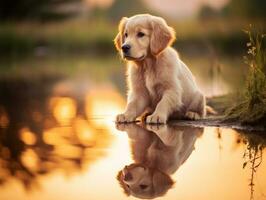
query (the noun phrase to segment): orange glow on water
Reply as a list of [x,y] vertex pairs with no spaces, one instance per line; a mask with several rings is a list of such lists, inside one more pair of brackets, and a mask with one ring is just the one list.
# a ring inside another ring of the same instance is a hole
[[25,144],[29,145],[33,145],[35,144],[37,139],[36,138],[35,134],[30,131],[29,129],[25,128],[23,128],[20,133],[20,138]]
[[78,139],[83,145],[88,145],[86,146],[93,145],[93,142],[95,139],[94,129],[91,127],[87,121],[81,118],[77,118],[76,120],[75,118],[74,124],[73,126],[76,131],[76,135]]
[[103,89],[98,89],[91,92],[87,94],[86,99],[86,113],[89,118],[94,117],[101,117],[105,116],[109,117],[113,117],[117,114],[123,111],[125,105],[125,101],[121,95],[116,91],[112,89],[108,88],[101,88]]
[[70,136],[74,134],[73,133],[70,127],[55,127],[44,131],[43,135],[43,139],[46,144],[54,145],[58,145],[63,144],[67,142],[69,137],[72,137]]
[[116,131],[114,125],[115,116],[118,114],[123,112],[125,108],[126,103],[124,99],[117,91],[112,88],[104,87],[105,88],[100,88],[96,90],[92,91],[86,95],[86,106],[85,110],[87,118],[90,119],[106,119],[104,120],[93,120],[92,123],[97,127],[103,126],[107,128],[112,132]]
[[26,167],[31,170],[35,171],[38,167],[38,161],[39,163],[38,155],[31,149],[27,149],[26,151],[22,153],[21,157],[21,161],[25,167]]
[[[44,160],[40,160],[43,155],[38,153],[40,149],[28,148],[22,152],[20,159],[23,166],[33,174],[37,173],[39,169],[44,169],[48,171],[56,171],[52,175],[40,177],[38,174],[38,180],[41,184],[41,189],[42,193],[41,197],[32,192],[30,194],[30,199],[48,199],[57,194],[61,199],[65,195],[72,199],[70,196],[78,191],[85,196],[89,196],[93,199],[106,199],[110,194],[116,199],[126,199],[115,177],[118,171],[122,169],[124,166],[136,162],[132,158],[132,148],[130,140],[131,136],[124,132],[119,131],[114,128],[112,134],[115,140],[110,140],[110,133],[105,131],[110,129],[111,125],[102,122],[103,127],[95,129],[95,123],[77,116],[73,121],[71,126],[57,127],[45,130],[43,134],[43,140],[45,143],[53,146],[52,150]],[[171,175],[176,182],[172,189],[170,189],[164,197],[158,199],[172,200],[177,197],[180,199],[194,199],[195,195],[200,199],[235,199],[238,197],[241,199],[248,199],[249,193],[248,181],[250,177],[250,168],[242,169],[243,159],[243,151],[246,145],[240,142],[238,148],[234,148],[236,138],[238,133],[232,129],[210,128],[205,128],[203,135],[196,141],[194,150],[187,160],[175,173]],[[18,199],[29,199],[29,194],[22,190],[17,193],[12,193],[11,190],[19,187],[15,184],[10,184],[7,189],[2,188],[0,196],[6,195],[15,199],[20,196]],[[259,168],[256,179],[263,188],[266,184],[265,179],[265,162]],[[16,177],[23,179],[27,179],[26,174],[21,171],[16,171]],[[27,138],[29,134],[29,130],[25,128],[21,132],[21,138]],[[3,169],[4,177],[8,176],[9,172]],[[256,191],[259,195],[258,183],[256,182]],[[106,193],[102,193],[102,188],[105,188]],[[128,199],[135,199],[131,195]],[[218,139],[217,132],[221,133]],[[11,154],[5,152],[0,154]],[[93,188],[87,191],[86,188]],[[9,155],[5,157],[9,160]],[[204,188],[200,186],[204,183]]]
[[[77,99],[73,94],[66,97],[47,97],[48,103],[47,111],[35,109],[19,118],[23,118],[15,132],[9,132],[12,124],[5,128],[1,127],[0,142],[0,199],[37,200],[53,199],[54,197],[68,200],[77,199],[107,199],[111,197],[116,200],[131,199],[137,199],[131,195],[126,197],[116,178],[118,172],[127,165],[142,161],[136,160],[136,154],[146,158],[150,154],[156,157],[155,152],[162,153],[167,158],[168,154],[180,157],[180,152],[171,152],[172,147],[164,151],[164,143],[167,139],[158,133],[160,137],[153,131],[160,130],[159,126],[148,132],[149,138],[139,129],[132,130],[132,124],[122,125],[116,125],[114,121],[115,115],[124,112],[126,101],[116,89],[108,84],[84,91]],[[250,165],[243,169],[243,154],[247,147],[247,138],[234,130],[216,127],[212,128],[206,127],[200,137],[194,140],[193,144],[195,148],[185,161],[173,172],[169,175],[175,182],[174,186],[162,197],[157,198],[162,200],[183,199],[207,199],[228,200],[239,199],[248,200],[250,196],[249,182],[250,178]],[[266,155],[264,149],[263,162],[256,173],[254,186],[256,194],[259,200],[266,185],[265,179],[266,171],[264,159]],[[182,137],[174,137],[170,140],[178,139],[177,146],[190,146],[185,141],[190,141],[189,137],[190,132]],[[183,132],[182,128],[176,131]],[[171,156],[169,160],[175,160]],[[135,151],[139,148],[141,152]],[[181,148],[186,153],[186,149]]]
[[53,97],[52,99],[51,97],[50,104],[51,105],[53,112],[53,114],[56,120],[62,125],[69,125],[71,121],[76,115],[76,111],[77,107],[76,102],[72,99],[68,97]]

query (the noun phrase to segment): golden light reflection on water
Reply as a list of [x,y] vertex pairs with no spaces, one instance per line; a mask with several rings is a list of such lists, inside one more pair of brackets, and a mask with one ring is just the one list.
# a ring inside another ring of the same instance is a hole
[[[250,189],[249,185],[250,173],[250,164],[243,170],[243,154],[247,147],[249,139],[236,131],[231,129],[215,128],[205,128],[202,134],[197,134],[189,139],[184,140],[175,135],[183,135],[183,139],[197,129],[186,129],[177,126],[173,130],[172,136],[167,139],[168,132],[161,134],[157,131],[159,127],[153,130],[145,128],[141,131],[133,128],[131,132],[118,130],[113,120],[115,115],[123,111],[125,104],[124,98],[112,87],[103,86],[96,88],[85,93],[83,103],[71,96],[57,96],[47,97],[48,107],[44,109],[47,113],[42,110],[36,110],[30,119],[14,130],[12,124],[1,126],[0,143],[0,200],[7,200],[13,199],[20,200],[48,200],[61,198],[65,200],[80,199],[104,200],[112,198],[117,200],[136,199],[131,193],[128,198],[124,193],[116,177],[119,171],[127,165],[141,162],[136,155],[138,148],[140,157],[146,157],[151,154],[151,158],[157,158],[157,154],[152,154],[151,147],[155,147],[156,152],[161,152],[168,145],[173,146],[165,152],[164,159],[174,148],[178,153],[176,166],[172,166],[166,172],[175,182],[172,188],[168,189],[164,196],[157,198],[166,200],[179,199],[222,199],[250,199]],[[256,172],[254,189],[255,199],[262,199],[266,191],[266,165],[263,161]],[[145,138],[148,142],[142,145],[147,131],[153,137]],[[183,159],[178,158],[183,152],[187,152]],[[20,118],[28,118],[28,112]],[[171,161],[176,158],[171,154]],[[4,116],[9,116],[6,110]],[[266,159],[264,150],[263,160]],[[18,132],[7,132],[13,130]]]
[[114,91],[111,87],[104,87],[102,88],[98,88],[94,90],[93,90],[86,95],[86,113],[88,118],[94,117],[113,117],[118,113],[123,111],[124,109],[125,104],[125,100],[119,93]]
[[[221,139],[217,138],[217,128],[205,128],[203,135],[195,142],[195,149],[186,161],[182,164],[178,170],[171,175],[176,182],[172,189],[169,190],[164,197],[158,198],[168,200],[177,199],[213,199],[249,199],[249,189],[248,185],[250,176],[249,169],[242,169],[243,159],[243,151],[246,145],[240,142],[235,148],[236,138],[239,136],[237,132],[230,129],[220,129]],[[82,155],[87,158],[97,155],[97,147],[88,148],[83,152],[77,147],[52,139],[49,144],[60,144],[54,147],[53,153],[50,157],[56,160],[57,164],[52,161],[43,163],[47,168],[54,169],[60,167],[69,178],[63,180],[61,172],[54,173],[52,176],[46,176],[39,178],[41,189],[39,193],[41,196],[34,193],[27,195],[21,189],[15,195],[11,190],[18,188],[18,184],[9,185],[6,189],[1,188],[0,196],[5,197],[15,197],[15,199],[52,199],[55,194],[58,198],[71,199],[77,199],[76,195],[83,199],[88,196],[92,199],[107,199],[111,196],[116,199],[125,199],[126,197],[119,185],[116,179],[116,175],[124,166],[135,162],[132,156],[132,148],[131,143],[126,132],[120,132],[116,131],[112,146],[106,147],[109,153],[105,154],[100,153],[101,157],[97,162],[92,162],[83,169],[83,173],[72,173],[78,171],[70,160],[64,160],[63,158],[70,159],[74,159]],[[39,162],[37,154],[31,149],[27,149],[22,155],[22,162],[24,166],[33,171],[37,171]],[[258,171],[256,183],[262,188],[266,188],[265,176],[266,176],[265,164],[263,162]],[[68,129],[61,129],[66,137]],[[258,188],[258,196],[263,195]],[[98,135],[99,130],[92,133]],[[24,176],[24,174],[20,173],[16,176]],[[58,134],[58,129],[53,131]],[[100,142],[105,138],[100,138]],[[103,188],[105,192],[102,192]]]
[[[249,167],[243,169],[243,154],[246,148],[246,144],[242,143],[236,144],[236,138],[240,135],[235,131],[231,129],[209,128],[205,128],[204,134],[197,142],[195,146],[195,152],[191,155],[189,159],[175,176],[178,193],[184,199],[193,199],[197,193],[197,199],[250,199],[250,190],[249,186],[250,180],[250,171]],[[257,176],[257,198],[254,199],[260,199],[265,190],[261,190],[261,188],[266,188],[266,166],[264,162],[259,168]],[[217,141],[217,129],[221,134],[221,138]],[[170,192],[169,199],[173,198],[173,192]],[[266,158],[265,153],[262,158]],[[192,192],[188,192],[190,187]]]
[[[107,112],[107,118],[110,119],[118,112],[122,111],[124,104],[124,100],[114,88],[108,88],[104,87],[94,91],[88,91],[84,96],[84,102],[72,96],[54,96],[43,99],[43,103],[28,113],[21,112],[21,118],[13,115],[14,113],[10,111],[13,123],[17,121],[19,124],[11,124],[9,127],[8,111],[1,107],[1,124],[0,145],[1,149],[0,154],[0,175],[0,185],[6,185],[9,187],[0,187],[0,199],[28,199],[22,189],[19,190],[24,194],[14,194],[8,192],[9,188],[15,185],[18,190],[22,185],[26,191],[33,191],[41,185],[45,185],[45,181],[48,174],[53,174],[60,177],[64,176],[73,177],[82,172],[88,173],[93,163],[109,154],[108,146],[118,141],[114,139],[112,130],[116,130],[112,121],[106,120],[100,111],[103,107]],[[87,119],[95,116],[101,118],[100,122]],[[24,110],[31,110],[31,108],[27,108]],[[45,104],[47,107],[40,107]],[[47,196],[43,195],[46,200]],[[23,183],[20,187],[19,183]]]
[[32,149],[27,149],[26,151],[22,153],[21,157],[21,161],[23,165],[23,166],[32,171],[36,171],[38,168],[39,158],[35,151]]
[[83,145],[87,145],[88,146],[93,145],[93,141],[95,140],[95,135],[93,127],[89,124],[87,120],[80,118],[76,118],[73,124],[74,129],[76,130],[76,134],[78,139]]
[[[86,115],[88,119],[99,119],[97,120],[92,120],[92,123],[97,127],[102,126],[102,125],[112,132],[116,131],[115,130],[114,127],[113,122],[115,118],[116,114],[121,113],[124,111],[125,105],[125,99],[117,92],[111,87],[109,85],[108,87],[104,86],[105,87],[100,87],[94,90],[93,90],[86,95],[86,105],[85,109]],[[107,120],[98,120],[100,119],[109,119]]]
[[35,134],[32,132],[27,128],[23,128],[23,130],[22,128],[20,134],[20,138],[25,144],[29,145],[33,145],[35,144],[37,139],[36,138]]
[[53,112],[53,114],[55,118],[60,124],[61,125],[69,125],[71,120],[75,117],[76,113],[76,101],[68,97],[54,97],[50,99],[50,105]]

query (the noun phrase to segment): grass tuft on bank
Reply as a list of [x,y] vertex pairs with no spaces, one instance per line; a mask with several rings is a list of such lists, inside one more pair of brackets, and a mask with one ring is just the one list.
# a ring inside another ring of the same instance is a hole
[[262,123],[266,121],[266,60],[265,37],[266,35],[256,30],[250,26],[249,30],[245,31],[249,38],[249,42],[247,44],[247,55],[243,57],[245,62],[248,66],[249,70],[246,81],[246,85],[238,102],[230,108],[228,109],[227,113],[226,120],[235,120],[241,122],[241,123],[254,124]]

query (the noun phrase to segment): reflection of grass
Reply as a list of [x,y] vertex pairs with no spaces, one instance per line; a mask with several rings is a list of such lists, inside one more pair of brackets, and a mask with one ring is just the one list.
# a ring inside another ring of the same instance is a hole
[[266,145],[266,138],[257,133],[247,132],[242,132],[244,131],[240,132],[243,141],[246,145],[246,148],[243,157],[244,161],[243,166],[243,168],[247,168],[245,167],[249,166],[251,171],[250,178],[249,187],[250,185],[250,199],[254,199],[254,184],[255,186],[254,180],[254,176],[258,169],[261,163],[262,163],[263,151],[265,149]]
[[254,199],[254,176],[256,172],[262,161],[262,148],[258,148],[258,146],[253,146],[255,147],[250,146],[250,143],[247,147],[247,152],[244,153],[244,158],[245,160],[248,156],[248,161],[245,161],[243,165],[243,169],[248,163],[252,166],[250,166],[251,172],[251,176],[249,185],[250,187],[250,199]]
[[245,123],[252,123],[263,122],[266,118],[266,50],[263,42],[265,35],[255,32],[247,31],[250,41],[247,45],[248,47],[248,54],[245,58],[245,62],[249,65],[249,72],[248,77],[246,81],[246,87],[242,96],[242,100],[236,105],[229,109],[228,116],[229,119],[233,119],[238,120]]

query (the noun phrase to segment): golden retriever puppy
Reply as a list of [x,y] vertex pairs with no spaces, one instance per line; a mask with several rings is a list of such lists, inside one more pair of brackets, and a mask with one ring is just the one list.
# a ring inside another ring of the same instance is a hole
[[175,38],[175,33],[173,29],[167,25],[164,19],[147,14],[142,14],[127,18],[122,18],[119,25],[119,32],[114,40],[116,48],[120,51],[122,56],[127,62],[127,72],[128,94],[127,104],[124,114],[119,114],[116,118],[116,122],[131,122],[141,115],[146,112],[150,114],[146,119],[146,123],[166,123],[169,117],[178,118],[199,119],[205,117],[205,97],[199,89],[190,70],[180,59],[176,51],[171,46]]
[[124,167],[121,171],[118,172],[117,178],[121,186],[126,194],[135,196],[135,197],[148,199],[163,196],[171,188],[174,183],[170,176],[172,174],[188,159],[194,149],[195,140],[202,134],[203,128],[198,128],[182,127],[171,125],[172,126],[162,125],[158,126],[154,125],[147,125],[147,127],[143,127],[137,124],[131,123],[127,124],[117,123],[117,128],[122,131],[126,131],[131,142],[131,147],[134,163]]

